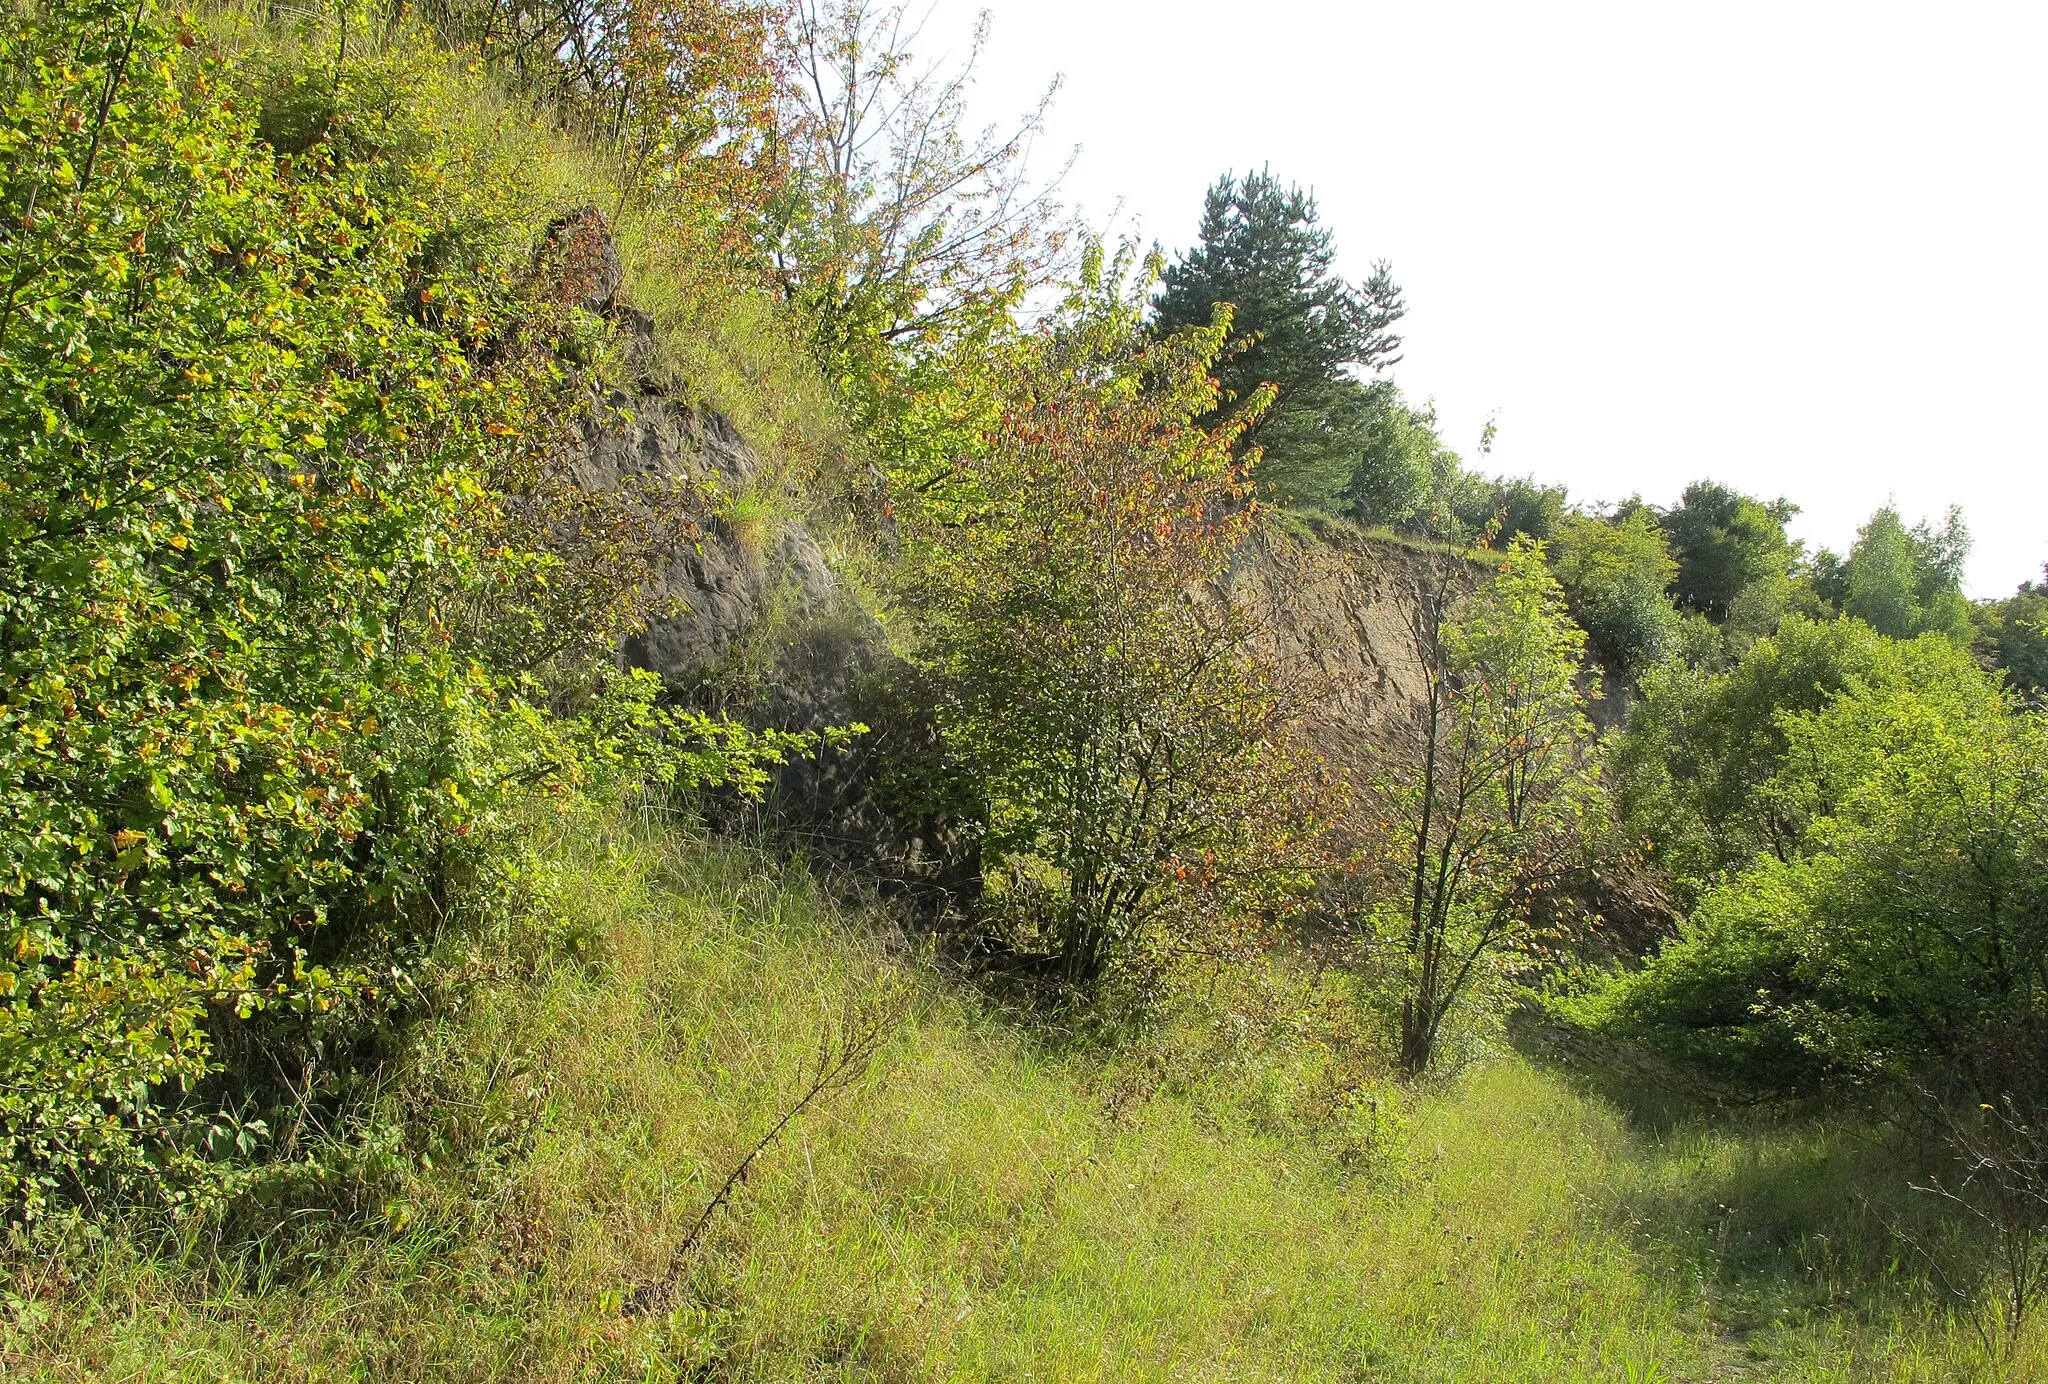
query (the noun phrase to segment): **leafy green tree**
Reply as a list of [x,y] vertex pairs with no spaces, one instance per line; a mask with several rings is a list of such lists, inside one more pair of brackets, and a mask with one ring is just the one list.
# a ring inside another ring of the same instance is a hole
[[[1766,504],[1704,479],[1687,487],[1678,505],[1656,516],[1670,541],[1679,569],[1672,592],[1680,605],[1717,621],[1728,621],[1745,591],[1768,595],[1783,585],[1799,551],[1785,533],[1785,524],[1798,510],[1783,500]],[[1751,619],[1760,626],[1774,623],[1761,611]]]
[[1609,758],[1617,816],[1630,839],[1641,844],[1678,885],[1682,901],[1691,902],[1726,871],[1741,868],[1760,853],[1785,858],[1795,847],[1804,825],[1788,804],[1763,791],[1784,766],[1790,747],[1782,725],[1786,716],[1815,711],[1855,682],[1887,682],[1905,676],[1905,668],[1881,636],[1860,621],[1813,622],[1793,617],[1773,636],[1756,642],[1725,672],[1670,662],[1647,671],[1627,727]]
[[913,50],[917,27],[904,5],[868,0],[800,0],[780,12],[773,62],[782,75],[773,144],[781,166],[755,237],[769,271],[877,461],[903,487],[915,487],[943,472],[946,454],[973,429],[959,417],[982,406],[983,397],[963,397],[961,376],[978,382],[991,341],[1009,331],[1016,306],[1034,290],[1049,289],[1072,262],[1052,183],[1031,184],[1026,159],[1053,96],[1050,90],[1014,127],[977,129],[969,123],[968,96],[988,32],[984,15],[965,60],[955,66],[921,64]]
[[[1988,1082],[2048,984],[2048,905],[2036,880],[2048,838],[2045,723],[2016,709],[1966,653],[1940,635],[1895,643],[1853,620],[1814,625],[1791,621],[1776,639],[1759,641],[1736,670],[1710,682],[1678,718],[1705,761],[1666,760],[1677,771],[1660,784],[1635,781],[1644,742],[1671,722],[1634,727],[1619,759],[1625,809],[1655,797],[1691,798],[1689,809],[1716,821],[1689,843],[1719,870],[1700,881],[1692,917],[1644,971],[1605,986],[1582,1014],[1751,1089],[1807,1088],[1825,1072],[1905,1082],[1931,1076],[1927,1064],[1961,1058],[1981,1065],[1971,1081]],[[1685,826],[1673,821],[1671,844],[1684,845]]]
[[1462,526],[1475,534],[1494,529],[1494,542],[1503,545],[1519,535],[1547,543],[1556,535],[1567,514],[1568,494],[1564,487],[1540,485],[1533,477],[1487,479],[1473,474],[1453,492],[1452,508]]
[[1257,519],[1230,448],[1266,395],[1256,395],[1219,428],[1200,424],[1218,405],[1209,369],[1229,327],[1227,307],[1212,326],[1149,337],[1125,257],[1106,269],[1092,256],[1080,287],[1046,328],[1011,345],[994,376],[1002,407],[978,446],[957,456],[950,481],[905,511],[906,596],[922,620],[913,656],[937,686],[937,720],[948,747],[983,801],[984,862],[995,910],[1007,913],[1075,986],[1188,949],[1215,950],[1231,930],[1254,923],[1271,888],[1300,873],[1306,808],[1291,725],[1305,708],[1259,649],[1243,611],[1203,593]]
[[1981,660],[2004,673],[2009,686],[2038,705],[2048,694],[2048,583],[2024,582],[2012,598],[1981,603],[1974,612],[1977,626],[1976,650]]
[[1908,529],[1896,510],[1887,506],[1876,511],[1860,532],[1841,573],[1842,609],[1893,638],[1908,639],[1929,632],[1939,632],[1959,644],[1968,645],[1973,637],[1968,603],[1961,590],[1962,567],[1971,544],[1959,510],[1952,507],[1940,529],[1925,522]]
[[1678,568],[1649,508],[1634,505],[1611,519],[1569,514],[1558,523],[1552,551],[1553,567],[1568,596],[1574,616],[1589,634],[1595,649],[1625,676],[1635,679],[1676,650],[1680,636],[1680,616],[1665,593]]
[[1939,639],[1925,639],[1909,657],[1913,675],[1884,686],[1854,685],[1821,710],[1787,721],[1791,752],[1775,791],[1796,802],[1810,821],[1800,853],[1738,888],[1763,891],[1792,905],[1776,917],[1789,925],[1827,1011],[1793,1015],[1807,1042],[1845,1068],[1911,1078],[1929,1062],[1995,1057],[1984,1045],[2020,1035],[2048,1004],[2048,720],[2022,713],[1966,653]]
[[1435,1059],[1449,1018],[1477,995],[1497,998],[1501,981],[1536,939],[1542,900],[1577,862],[1584,829],[1598,799],[1597,769],[1579,667],[1586,636],[1568,617],[1563,592],[1547,567],[1541,543],[1519,537],[1508,548],[1497,573],[1459,606],[1448,560],[1431,595],[1419,602],[1412,632],[1426,681],[1413,732],[1401,738],[1371,796],[1378,818],[1378,868],[1387,893],[1376,914],[1378,933],[1401,964],[1400,1062],[1410,1075],[1425,1071]]
[[1354,286],[1335,273],[1332,233],[1319,223],[1314,198],[1263,171],[1240,178],[1227,174],[1208,190],[1198,244],[1167,269],[1153,305],[1155,328],[1163,334],[1209,325],[1219,304],[1231,304],[1237,340],[1215,367],[1224,406],[1250,398],[1268,382],[1277,389],[1273,406],[1246,432],[1239,445],[1263,449],[1255,477],[1260,493],[1283,504],[1333,512],[1341,507],[1376,420],[1393,401],[1390,385],[1361,379],[1397,363],[1400,340],[1393,330],[1406,310],[1386,263],[1379,263],[1364,284]]
[[1365,525],[1407,526],[1425,510],[1432,494],[1444,478],[1460,473],[1461,459],[1441,442],[1433,409],[1416,409],[1389,388],[1367,423],[1345,497],[1346,512]]
[[1820,548],[1804,565],[1804,577],[1828,616],[1839,614],[1847,597],[1846,564],[1841,555],[1827,548]]

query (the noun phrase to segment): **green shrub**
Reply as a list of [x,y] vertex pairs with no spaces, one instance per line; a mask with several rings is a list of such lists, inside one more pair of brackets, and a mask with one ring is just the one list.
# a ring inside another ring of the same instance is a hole
[[1308,748],[1296,728],[1308,702],[1255,643],[1241,609],[1189,595],[1221,571],[1257,517],[1230,448],[1265,396],[1212,429],[1197,422],[1217,403],[1210,370],[1228,323],[1154,339],[1142,329],[1126,254],[1107,266],[1093,257],[1085,280],[1042,331],[1008,345],[999,359],[1000,419],[905,516],[904,594],[924,625],[912,656],[935,690],[935,723],[985,808],[977,824],[992,906],[1011,919],[1020,945],[1055,963],[1067,983],[1090,987],[1120,966],[1142,975],[1165,957],[1235,949],[1315,855],[1303,825],[1315,807]]
[[[1691,762],[1691,803],[1722,824],[1715,837],[1729,865],[1706,881],[1690,922],[1641,972],[1608,980],[1595,998],[1563,1006],[1583,1023],[1644,1041],[1736,1085],[1759,1090],[1811,1089],[1823,1072],[1921,1091],[1960,1083],[1971,1102],[2025,1095],[2014,1069],[2038,1070],[2048,928],[2041,883],[2047,858],[2048,728],[1941,634],[1895,644],[1856,622],[1823,627],[1790,622],[1779,639],[1760,642],[1732,673],[1694,682],[1685,712],[1669,719],[1669,683],[1645,698],[1653,720],[1630,731],[1635,750],[1679,721],[1691,753],[1665,761],[1673,769]],[[1750,734],[1726,739],[1731,707],[1749,708],[1731,725]]]
[[1571,601],[1573,615],[1590,636],[1593,646],[1627,677],[1635,678],[1677,650],[1681,640],[1680,619],[1665,590],[1678,571],[1664,537],[1647,508],[1634,507],[1610,520],[1573,514],[1558,521],[1552,564]]
[[[1856,681],[1888,682],[1909,676],[1911,655],[1858,620],[1813,622],[1793,617],[1774,636],[1753,643],[1732,667],[1717,673],[1705,658],[1653,668],[1642,679],[1642,697],[1611,757],[1618,819],[1629,840],[1643,845],[1656,863],[1676,880],[1682,902],[1689,902],[1722,873],[1740,868],[1759,852],[1788,850],[1800,827],[1785,803],[1764,793],[1764,784],[1783,767],[1788,746],[1782,717],[1816,710]],[[1714,641],[1701,639],[1701,655],[1715,654]]]
[[[291,121],[290,153],[267,145],[230,72],[189,26],[88,3],[37,17],[7,35],[0,199],[17,219],[11,298],[0,312],[0,612],[6,619],[0,741],[0,899],[6,907],[10,1068],[68,1074],[7,1106],[0,1198],[33,1212],[59,1183],[73,1195],[114,1173],[110,1146],[178,1132],[139,1090],[197,1076],[228,1036],[312,1052],[395,1001],[409,947],[444,914],[488,835],[501,768],[502,691],[462,629],[476,594],[508,580],[519,559],[492,546],[508,527],[485,482],[493,454],[516,446],[552,376],[511,331],[514,262],[487,247],[492,274],[435,272],[442,180],[478,171],[410,164],[380,185],[357,169],[350,151],[403,133],[401,113],[371,105]],[[353,101],[349,70],[330,80],[330,97]]]
[[469,92],[431,51],[312,61],[287,49],[224,56],[187,22],[93,2],[18,17],[0,40],[0,203],[10,210],[12,279],[0,316],[0,900],[0,1206],[17,1217],[107,1193],[162,1202],[185,1196],[225,1130],[245,1154],[271,1104],[305,1113],[331,1102],[417,993],[410,974],[437,932],[498,875],[508,812],[531,792],[603,779],[758,789],[765,764],[809,743],[656,710],[646,680],[615,679],[579,724],[556,724],[536,709],[530,672],[605,649],[638,610],[637,578],[659,544],[646,493],[609,501],[577,492],[558,460],[580,391],[555,358],[575,314],[546,289],[534,239],[547,203],[520,146],[460,112]]

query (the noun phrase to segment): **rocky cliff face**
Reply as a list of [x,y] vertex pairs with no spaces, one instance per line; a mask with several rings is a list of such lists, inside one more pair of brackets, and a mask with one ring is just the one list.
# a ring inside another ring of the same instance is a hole
[[715,497],[743,494],[762,483],[762,461],[721,414],[676,402],[649,388],[628,393],[613,391],[585,422],[575,472],[580,485],[608,490],[640,477],[686,478],[705,486],[711,502],[699,517],[702,535],[669,551],[653,595],[675,611],[628,641],[621,653],[626,665],[654,669],[679,690],[697,684],[728,659],[772,611],[780,619],[800,622],[818,619],[841,607],[840,589],[818,544],[803,525],[768,518],[742,531],[718,517]]
[[934,737],[899,688],[908,671],[889,650],[881,626],[852,599],[807,525],[784,513],[794,496],[772,496],[743,527],[720,517],[718,498],[754,493],[770,481],[762,460],[722,415],[645,387],[609,393],[585,422],[573,467],[579,485],[604,491],[643,477],[697,481],[710,499],[699,519],[700,533],[670,549],[656,577],[656,601],[669,611],[620,646],[621,665],[655,671],[675,698],[759,725],[802,730],[865,723],[872,731],[844,749],[784,766],[761,805],[725,805],[729,826],[763,829],[833,871],[854,874],[885,892],[913,896],[933,912],[956,910],[979,892],[979,863],[971,843],[945,814],[891,808],[888,785],[900,766],[928,751]]
[[[1283,667],[1295,667],[1325,691],[1310,728],[1324,751],[1349,768],[1368,768],[1379,749],[1408,734],[1425,688],[1414,624],[1424,593],[1438,579],[1435,556],[1392,540],[1367,537],[1347,527],[1331,525],[1310,536],[1267,525],[1240,549],[1218,586],[1229,599],[1250,611]],[[1460,562],[1452,575],[1455,582],[1468,585],[1482,569]]]
[[[864,722],[874,729],[847,748],[785,766],[760,805],[724,804],[729,826],[763,828],[832,869],[856,873],[886,891],[914,894],[942,912],[979,892],[979,864],[970,841],[943,814],[889,809],[887,789],[897,765],[917,760],[934,738],[899,689],[907,670],[890,652],[880,626],[848,594],[807,525],[789,516],[797,496],[771,493],[775,479],[728,419],[643,381],[601,390],[583,420],[570,465],[576,483],[591,492],[608,492],[647,482],[689,481],[702,497],[696,533],[663,553],[651,595],[666,613],[620,646],[620,665],[658,672],[673,697],[760,725],[809,730]],[[655,348],[654,320],[619,297],[624,276],[609,226],[598,209],[588,206],[558,218],[544,234],[534,269],[555,301],[610,320],[624,337],[628,362],[649,361]],[[733,499],[745,496],[745,520],[736,520]]]

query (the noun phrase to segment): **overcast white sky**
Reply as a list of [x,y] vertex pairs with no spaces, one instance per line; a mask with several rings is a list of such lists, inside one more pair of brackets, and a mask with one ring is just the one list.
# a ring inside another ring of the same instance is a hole
[[[1120,226],[1179,249],[1193,237],[1204,187],[1221,171],[1261,166],[1313,188],[1350,274],[1388,257],[1411,302],[1399,380],[1411,397],[1437,399],[1448,440],[1468,454],[1486,416],[1497,409],[1501,428],[1490,469],[1568,483],[1575,498],[1669,501],[1701,474],[1803,506],[1795,534],[1842,550],[1871,510],[1892,498],[1910,520],[1961,503],[1976,540],[1967,583],[1973,595],[2004,595],[2048,561],[2048,451],[2038,414],[2048,373],[2048,0],[2019,3],[1583,3],[1261,0],[990,0],[994,31],[975,99],[982,117],[1014,116],[1057,73],[1066,81],[1036,163],[1049,170],[1080,145],[1065,193],[1100,226],[1120,202]],[[922,51],[959,50],[980,4],[938,0]]]

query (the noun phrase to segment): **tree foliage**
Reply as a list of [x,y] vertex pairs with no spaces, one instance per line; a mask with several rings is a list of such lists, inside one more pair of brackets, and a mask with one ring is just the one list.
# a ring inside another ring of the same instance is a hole
[[1766,504],[1711,481],[1700,480],[1687,487],[1678,505],[1657,515],[1661,526],[1668,536],[1679,567],[1672,589],[1678,603],[1719,622],[1728,620],[1746,591],[1767,595],[1786,579],[1799,550],[1786,535],[1784,525],[1798,510],[1782,500]]
[[1977,630],[1975,648],[1980,660],[2002,672],[2009,686],[2038,706],[2048,697],[2048,583],[2023,582],[2013,597],[1980,603],[1973,614]]
[[[435,932],[490,875],[515,802],[535,785],[574,783],[604,752],[549,723],[527,678],[539,661],[605,647],[639,612],[630,575],[649,555],[641,506],[571,498],[554,445],[577,411],[555,350],[578,312],[536,267],[532,191],[511,161],[436,128],[438,63],[377,53],[337,60],[314,83],[220,58],[190,24],[133,8],[86,2],[0,34],[0,205],[6,208],[0,360],[0,934],[0,1197],[18,1213],[105,1192],[178,1198],[206,1179],[219,1138],[247,1145],[280,1071],[293,1073],[290,1109],[315,1109],[414,994],[411,972]],[[702,755],[647,762],[657,781],[745,774],[755,742],[669,721],[678,750],[703,731]]]
[[988,29],[983,15],[966,58],[957,67],[920,63],[908,6],[860,0],[799,0],[785,15],[775,46],[782,77],[776,138],[784,181],[767,206],[762,239],[773,277],[883,465],[915,485],[959,438],[942,400],[959,392],[954,372],[1011,327],[1013,312],[1028,293],[1049,286],[1068,262],[1064,253],[1070,235],[1051,192],[1058,179],[1032,187],[1026,161],[1053,92],[1009,129],[969,127],[966,104]]
[[1344,499],[1345,513],[1367,525],[1407,526],[1428,509],[1433,496],[1459,473],[1460,459],[1441,441],[1433,409],[1416,409],[1395,394],[1385,397],[1370,416]]
[[1535,942],[1541,902],[1576,862],[1588,815],[1597,803],[1597,774],[1578,667],[1585,637],[1566,615],[1565,600],[1537,542],[1519,538],[1506,551],[1498,571],[1459,608],[1451,568],[1445,565],[1432,595],[1418,604],[1412,632],[1427,682],[1413,728],[1395,747],[1374,792],[1376,865],[1385,890],[1375,929],[1402,960],[1401,1061],[1410,1074],[1429,1068],[1453,1011],[1478,991],[1488,990]]
[[1804,826],[1792,803],[1764,791],[1784,767],[1790,748],[1784,718],[1816,711],[1852,685],[1886,685],[1910,675],[1912,659],[1858,620],[1814,622],[1796,618],[1785,622],[1776,635],[1756,642],[1724,671],[1678,664],[1659,665],[1643,677],[1639,701],[1612,755],[1616,810],[1625,832],[1674,878],[1683,899],[1692,900],[1724,873],[1763,853],[1784,859],[1794,848]]
[[1782,880],[1759,879],[1757,888],[1788,890],[1791,908],[1772,920],[1790,928],[1820,998],[1789,1016],[1807,1043],[1847,1069],[1908,1079],[1930,1063],[1978,1062],[1979,1093],[1996,1093],[2000,1045],[2022,1039],[2048,999],[2048,721],[2020,713],[1966,655],[1939,640],[1923,641],[1913,676],[1886,687],[1854,686],[1821,710],[1787,721],[1790,760],[1776,787],[1810,820],[1799,852],[1782,867]]
[[1087,984],[1117,962],[1220,945],[1218,931],[1251,922],[1272,888],[1297,872],[1307,844],[1299,779],[1302,753],[1290,734],[1301,703],[1255,645],[1244,614],[1205,590],[1257,518],[1231,447],[1262,402],[1257,395],[1220,427],[1199,424],[1218,403],[1207,371],[1228,330],[1227,309],[1212,326],[1147,338],[1124,259],[1091,269],[1062,312],[1007,352],[997,378],[1002,412],[977,449],[958,458],[949,485],[906,514],[910,596],[923,621],[915,656],[937,682],[940,728],[984,800],[984,861],[994,891],[1056,958],[1069,981]]
[[1965,646],[1973,637],[1968,603],[1961,590],[1962,567],[1971,543],[1959,509],[1951,509],[1939,529],[1924,521],[1909,530],[1896,510],[1888,506],[1878,509],[1860,531],[1840,575],[1840,606],[1844,613],[1860,618],[1891,638],[1906,639],[1930,632],[1939,633]]
[[1681,619],[1665,592],[1679,569],[1651,512],[1644,506],[1630,506],[1609,520],[1575,514],[1557,522],[1552,550],[1554,569],[1569,598],[1573,614],[1590,637],[1594,648],[1622,675],[1635,680],[1677,650]]
[[[1777,747],[1744,794],[1773,822],[1769,846],[1736,863],[1706,891],[1686,931],[1643,971],[1608,988],[1602,1022],[1658,1040],[1755,1088],[1782,1089],[1825,1072],[1898,1090],[1964,1090],[1974,1102],[2024,1093],[2015,1076],[2041,1060],[2039,1017],[2048,995],[2048,896],[2041,884],[2048,845],[2048,722],[2024,712],[1962,651],[1938,635],[1903,645],[1877,639],[1864,646],[1865,670],[1816,695],[1808,683],[1770,722]],[[1767,640],[1752,661],[1773,662]]]
[[[1505,544],[1520,536],[1548,543],[1556,536],[1567,515],[1568,493],[1563,486],[1544,486],[1530,476],[1490,478],[1476,473],[1459,473],[1451,470],[1449,508],[1463,528],[1475,534],[1491,530],[1495,543]],[[1485,445],[1490,449],[1490,436]]]
[[1231,304],[1237,339],[1216,365],[1224,406],[1250,399],[1265,383],[1275,386],[1274,405],[1247,430],[1242,445],[1261,449],[1255,477],[1261,493],[1281,503],[1330,512],[1340,509],[1369,445],[1368,434],[1394,399],[1389,383],[1368,384],[1359,373],[1377,374],[1399,361],[1400,338],[1393,331],[1406,310],[1387,264],[1378,263],[1365,283],[1354,286],[1335,273],[1333,233],[1321,225],[1313,197],[1263,171],[1239,177],[1227,174],[1209,188],[1197,244],[1166,270],[1152,309],[1161,333],[1208,326],[1218,304]]

